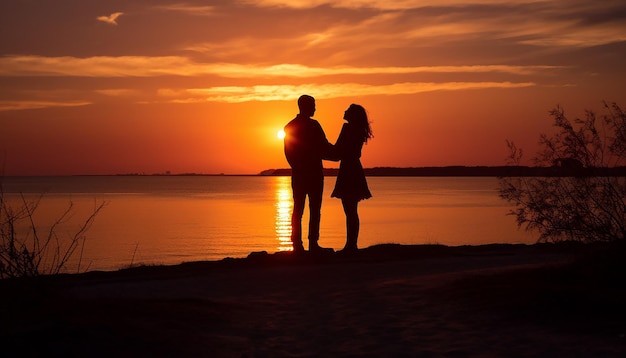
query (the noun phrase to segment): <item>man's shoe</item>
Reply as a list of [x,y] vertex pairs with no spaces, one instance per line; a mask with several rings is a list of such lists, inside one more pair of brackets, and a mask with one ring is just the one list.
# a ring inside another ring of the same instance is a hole
[[304,247],[302,243],[294,243],[293,246],[293,253],[298,255],[306,253]]

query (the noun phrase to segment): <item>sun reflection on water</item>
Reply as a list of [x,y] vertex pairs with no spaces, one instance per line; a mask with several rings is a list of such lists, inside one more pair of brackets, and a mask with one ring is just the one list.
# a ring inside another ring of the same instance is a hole
[[290,178],[285,176],[283,177],[276,177],[276,192],[275,196],[276,200],[275,205],[276,210],[275,219],[275,227],[276,237],[278,241],[278,251],[292,251],[291,234],[291,212],[293,204],[291,195]]

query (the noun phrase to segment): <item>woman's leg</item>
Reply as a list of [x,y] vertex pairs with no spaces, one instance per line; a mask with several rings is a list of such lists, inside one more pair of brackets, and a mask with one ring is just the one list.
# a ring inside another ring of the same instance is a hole
[[342,199],[342,204],[346,218],[346,244],[344,250],[357,250],[357,245],[359,230],[360,223],[358,215],[358,201],[354,200],[350,200]]

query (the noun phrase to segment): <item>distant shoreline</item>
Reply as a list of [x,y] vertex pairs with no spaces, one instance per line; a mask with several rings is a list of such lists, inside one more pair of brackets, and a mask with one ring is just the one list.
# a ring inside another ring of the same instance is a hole
[[[626,167],[602,168],[581,168],[559,167],[539,167],[517,166],[446,166],[442,167],[384,167],[366,168],[364,169],[366,176],[372,177],[379,176],[399,176],[422,177],[532,177],[577,176],[626,176]],[[291,176],[291,169],[269,169],[262,172],[258,175],[265,176]],[[323,173],[327,176],[336,176],[339,169],[331,168],[326,168]]]
[[[575,176],[579,177],[590,176],[601,176],[626,177],[626,166],[603,168],[566,167],[562,166],[544,167],[518,166],[432,166],[428,167],[383,167],[363,168],[367,177],[564,177]],[[279,168],[277,169],[268,169],[256,174],[200,173],[130,173],[108,174],[84,174],[62,175],[11,175],[5,177],[56,177],[71,176],[75,177],[118,176],[135,176],[139,177],[158,176],[170,176],[174,177],[187,176],[238,176],[242,177],[257,176],[291,176],[291,168]],[[324,168],[324,176],[337,176],[339,168]]]

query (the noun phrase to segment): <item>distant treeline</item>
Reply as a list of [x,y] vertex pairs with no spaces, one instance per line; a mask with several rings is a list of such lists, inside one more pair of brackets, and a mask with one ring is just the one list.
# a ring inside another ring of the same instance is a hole
[[[391,167],[377,167],[364,169],[366,176],[403,176],[444,177],[448,176],[483,177],[500,177],[535,176],[539,177],[554,176],[626,176],[626,167],[600,168],[576,168],[556,166],[552,167],[505,166],[446,166],[442,167],[411,167],[407,168]],[[291,176],[291,169],[287,168],[281,169],[269,169],[261,172],[259,175],[266,176]],[[325,168],[323,173],[327,176],[336,176],[339,169],[329,168]]]

